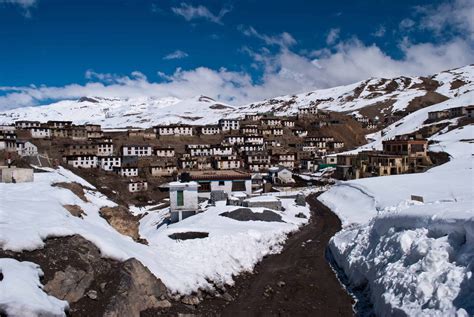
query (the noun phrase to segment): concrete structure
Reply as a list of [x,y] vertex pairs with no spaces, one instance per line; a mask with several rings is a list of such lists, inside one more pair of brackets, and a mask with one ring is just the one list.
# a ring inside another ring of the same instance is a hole
[[148,187],[148,185],[146,180],[133,180],[133,179],[129,181],[128,185],[128,189],[131,193],[147,191]]
[[280,167],[273,167],[269,169],[269,175],[272,180],[273,183],[278,184],[288,184],[293,183],[295,182],[292,176],[292,171],[282,166],[278,166]]
[[282,205],[281,201],[277,198],[273,196],[259,196],[247,199],[243,200],[242,206],[252,208],[259,207],[271,209],[280,211],[281,209],[282,211]]
[[5,183],[14,183],[33,182],[34,178],[33,169],[27,168],[21,168],[4,166],[0,166],[0,182]]
[[222,131],[239,130],[240,128],[240,121],[237,119],[220,119],[218,122],[219,125]]
[[163,136],[192,136],[193,134],[193,127],[188,125],[170,125],[166,126],[158,126],[154,127],[154,130],[158,135]]
[[211,170],[209,171],[193,171],[189,172],[189,180],[195,181],[200,185],[199,190],[199,197],[210,198],[210,194],[212,191],[221,190],[230,195],[237,192],[242,192],[248,195],[252,194],[252,184],[251,175],[245,172],[228,170],[226,171],[219,171]]
[[147,156],[152,156],[153,154],[153,150],[151,146],[147,145],[123,145],[122,148],[122,155],[125,156],[136,156],[140,157]]
[[51,137],[51,129],[47,127],[31,127],[33,128],[28,128],[28,129],[30,132],[32,138],[46,139]]
[[120,167],[122,162],[121,161],[121,157],[111,156],[107,156],[103,157],[99,157],[99,164],[100,168],[106,171],[113,171],[114,167]]
[[196,214],[198,210],[198,193],[199,183],[192,181],[190,182],[172,182],[168,184],[170,204],[171,222],[177,222]]
[[93,155],[70,155],[72,156],[67,156],[66,159],[67,164],[72,166],[76,168],[96,168],[98,165],[98,160],[97,156]]

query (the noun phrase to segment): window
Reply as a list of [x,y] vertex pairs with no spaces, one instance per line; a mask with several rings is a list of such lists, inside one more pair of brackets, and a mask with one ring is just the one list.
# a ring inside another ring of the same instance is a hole
[[219,187],[220,186],[224,186],[225,185],[225,181],[222,181],[222,180],[218,182]]
[[246,191],[245,181],[233,181],[232,184],[232,191]]
[[184,204],[184,199],[183,192],[182,190],[178,190],[177,193],[177,206],[183,206]]

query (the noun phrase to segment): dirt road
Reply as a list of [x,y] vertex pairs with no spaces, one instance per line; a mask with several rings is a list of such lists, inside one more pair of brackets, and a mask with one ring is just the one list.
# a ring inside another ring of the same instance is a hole
[[230,289],[228,293],[233,297],[232,302],[217,298],[205,299],[195,310],[189,310],[185,307],[179,307],[173,312],[189,313],[206,316],[353,316],[352,308],[353,300],[341,286],[326,260],[325,252],[329,239],[342,227],[339,219],[326,207],[319,202],[314,194],[308,196],[307,200],[311,207],[312,215],[310,223],[288,238],[282,253],[266,257],[256,266],[254,274],[244,274],[236,278],[235,286]]

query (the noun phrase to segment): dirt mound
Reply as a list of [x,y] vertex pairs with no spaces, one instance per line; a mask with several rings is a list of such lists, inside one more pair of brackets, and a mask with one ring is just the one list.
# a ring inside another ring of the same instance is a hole
[[116,230],[122,234],[130,237],[134,240],[141,243],[147,244],[146,240],[140,238],[139,233],[139,223],[140,217],[132,215],[126,207],[120,206],[114,207],[102,207],[100,210],[100,215],[107,220],[108,223]]
[[71,213],[71,215],[75,216],[76,217],[83,218],[83,215],[87,215],[86,214],[82,209],[80,206],[76,205],[63,205],[63,207]]
[[255,221],[276,222],[284,222],[281,216],[274,212],[269,210],[265,210],[261,213],[254,213],[251,209],[247,208],[240,208],[229,212],[225,212],[220,214],[220,216],[228,217],[229,218],[240,221]]
[[448,100],[449,98],[443,95],[436,92],[428,91],[424,96],[416,97],[412,100],[409,103],[406,109],[406,111],[410,113],[429,106]]
[[70,183],[64,182],[58,182],[60,183],[55,183],[51,185],[54,187],[58,187],[66,189],[68,189],[71,191],[82,200],[85,202],[88,202],[87,198],[85,196],[83,187],[81,184],[74,182]]
[[174,233],[168,236],[172,239],[175,240],[181,240],[196,239],[200,239],[208,237],[209,234],[206,232],[181,232],[177,233]]

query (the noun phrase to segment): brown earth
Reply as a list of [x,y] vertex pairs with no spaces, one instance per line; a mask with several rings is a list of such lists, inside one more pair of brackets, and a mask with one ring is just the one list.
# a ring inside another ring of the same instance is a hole
[[87,198],[85,196],[83,186],[80,184],[75,182],[69,183],[65,182],[61,182],[59,183],[55,183],[51,185],[54,187],[58,187],[66,189],[68,189],[71,191],[82,200],[85,202],[87,202]]
[[191,305],[177,304],[165,312],[161,310],[150,309],[143,312],[141,316],[155,316],[162,312],[168,315],[191,314],[198,316],[353,316],[353,300],[342,287],[328,263],[325,255],[329,239],[341,228],[340,220],[326,207],[316,200],[316,195],[309,195],[307,201],[311,207],[312,216],[309,224],[288,238],[281,253],[267,256],[256,266],[253,274],[243,274],[235,278],[235,286],[229,288],[218,297],[208,298],[198,305]]
[[100,215],[107,220],[110,225],[121,234],[131,237],[135,241],[147,244],[146,240],[140,238],[139,231],[139,223],[140,217],[132,215],[126,207],[120,206],[114,207],[102,207],[100,210]]

